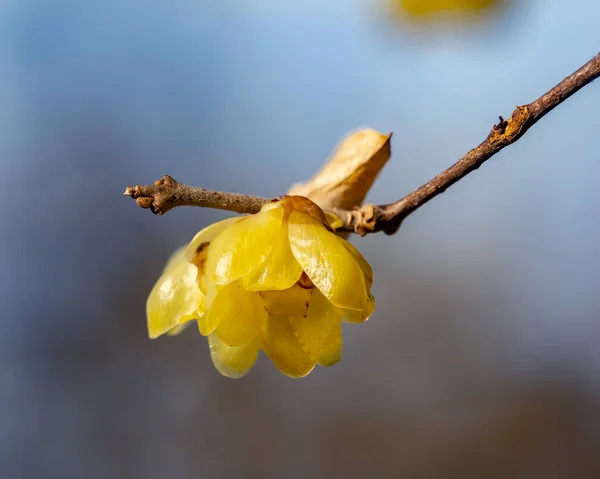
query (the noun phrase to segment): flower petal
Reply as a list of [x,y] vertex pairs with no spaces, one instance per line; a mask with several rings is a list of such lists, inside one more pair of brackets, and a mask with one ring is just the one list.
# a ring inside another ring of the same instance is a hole
[[221,315],[221,319],[215,332],[223,342],[229,346],[237,346],[248,343],[257,335],[260,329],[266,322],[268,314],[263,305],[263,300],[257,292],[245,291],[239,281],[222,289],[218,294],[211,308],[212,313]]
[[183,330],[187,328],[187,327],[190,323],[190,321],[187,322],[176,326],[168,331],[167,330],[167,335],[170,336],[175,336],[180,334]]
[[266,321],[267,313],[263,306],[262,299],[258,293],[245,291],[239,281],[219,289],[210,307],[204,315],[199,318],[198,323],[201,334],[205,336],[215,332],[227,346],[237,346],[247,343],[256,336],[260,328]]
[[[207,284],[209,281],[206,276],[205,271],[206,262],[210,243],[214,240],[214,238],[229,226],[242,220],[244,217],[233,217],[208,226],[196,234],[186,249],[186,259],[197,267],[197,282],[200,289],[204,295],[208,296],[207,292],[209,288]],[[214,296],[211,296],[209,301],[206,302],[209,306]]]
[[335,214],[327,211],[324,211],[325,216],[327,220],[328,224],[331,229],[335,231],[336,229],[341,228],[344,224],[342,220]]
[[245,375],[252,367],[255,363],[258,355],[258,341],[252,341],[246,344],[240,346],[234,347],[229,346],[222,342],[217,335],[213,334],[207,336],[211,354],[211,358],[216,369],[223,375],[229,378],[239,378]]
[[375,310],[376,305],[374,296],[369,293],[367,299],[367,303],[365,307],[362,311],[344,310],[344,317],[343,321],[349,323],[362,323],[368,320],[371,316]]
[[298,211],[304,213],[325,226],[329,226],[327,217],[324,211],[314,202],[305,196],[295,195],[288,196],[285,196],[281,201],[283,207],[288,211]]
[[208,226],[197,233],[188,245],[185,251],[185,255],[187,260],[192,263],[199,248],[203,245],[202,249],[209,245],[203,243],[210,243],[220,233],[229,226],[230,226],[244,219],[246,217],[239,216],[226,219]]
[[342,360],[343,352],[342,329],[342,325],[340,322],[334,330],[330,331],[323,339],[323,344],[328,346],[321,350],[317,360],[317,365],[324,367],[328,367],[333,365]]
[[354,245],[347,241],[339,237],[340,242],[348,249],[357,261],[360,266],[364,274],[365,282],[369,292],[373,283],[374,277],[373,269],[367,261],[357,249]]
[[163,273],[153,288],[147,300],[146,308],[148,333],[150,338],[153,339],[198,316],[197,310],[203,305],[203,295],[197,286],[196,279],[197,270],[193,265],[187,262],[184,256],[184,248],[180,248],[172,255]]
[[322,225],[307,215],[297,211],[292,211],[289,216],[289,236],[291,249],[295,257],[314,284],[335,306],[347,309],[363,310],[367,301],[367,294],[364,275],[360,266],[350,251],[341,243],[339,238],[329,231]]
[[262,348],[267,355],[282,373],[290,377],[298,378],[303,377],[310,373],[315,366],[315,362],[301,347],[292,329],[288,316],[278,315],[280,316],[269,315],[267,323],[262,330]]
[[314,361],[323,366],[329,366],[341,360],[342,352],[342,327],[341,322],[344,311],[336,308],[318,291],[314,291],[306,317],[295,316],[291,318],[291,324],[296,337],[303,349]]
[[376,305],[374,296],[370,292],[374,277],[372,269],[370,265],[358,250],[349,242],[341,240],[345,246],[353,255],[360,265],[363,272],[368,293],[367,298],[367,303],[362,311],[355,311],[345,310],[344,322],[351,323],[362,323],[369,319],[373,313]]
[[273,249],[267,259],[251,272],[244,276],[243,280],[245,289],[252,291],[281,290],[287,289],[293,286],[298,280],[302,273],[302,268],[293,255],[289,244],[287,223],[284,221],[282,231],[277,237]]
[[264,262],[273,249],[277,237],[282,234],[283,207],[269,210],[245,217],[230,226],[220,234],[211,242],[206,263],[206,272],[208,279],[222,285],[228,284],[244,276]]
[[307,313],[311,301],[312,291],[316,288],[305,289],[298,285],[295,285],[288,289],[280,291],[263,291],[259,292],[260,296],[264,302],[264,308],[271,314],[276,315],[297,316],[304,317]]

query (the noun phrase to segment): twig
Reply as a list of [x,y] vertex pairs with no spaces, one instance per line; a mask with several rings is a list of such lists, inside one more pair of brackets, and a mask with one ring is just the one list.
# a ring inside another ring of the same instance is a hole
[[564,79],[552,89],[530,104],[517,107],[508,120],[499,117],[499,123],[493,127],[486,139],[478,146],[470,151],[453,165],[428,182],[394,203],[386,205],[365,205],[359,209],[342,214],[342,220],[359,234],[382,231],[390,235],[396,232],[405,218],[417,209],[477,168],[494,155],[523,136],[528,129],[549,112],[600,75],[600,53],[574,73]]
[[170,176],[166,175],[152,185],[137,186],[126,188],[124,195],[134,198],[139,206],[150,210],[157,215],[161,215],[178,206],[195,206],[227,210],[242,213],[256,214],[263,205],[271,200],[263,198],[240,194],[223,192],[185,185],[177,181]]
[[[342,210],[336,211],[344,223],[346,229],[361,235],[373,232],[383,231],[387,234],[394,234],[407,216],[477,168],[494,155],[523,136],[528,129],[544,116],[579,90],[600,76],[600,53],[582,67],[532,103],[517,107],[507,121],[500,117],[499,123],[493,127],[486,139],[478,146],[470,151],[453,165],[439,174],[428,182],[394,203],[382,205],[367,204],[358,209],[350,211]],[[200,206],[230,210],[240,213],[256,213],[268,199],[230,193],[226,193],[191,187],[177,182],[166,175],[153,186],[139,186],[126,188],[125,195],[135,198],[140,207],[149,208],[157,214],[162,214],[177,206]]]

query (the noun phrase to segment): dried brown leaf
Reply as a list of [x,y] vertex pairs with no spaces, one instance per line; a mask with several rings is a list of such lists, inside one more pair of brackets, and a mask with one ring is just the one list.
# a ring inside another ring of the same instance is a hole
[[336,209],[350,210],[361,205],[379,173],[390,157],[391,153],[390,144],[391,134],[385,135],[371,129],[361,129],[346,136],[337,146],[322,170],[306,182],[293,185],[288,192],[289,195],[299,195],[307,197],[319,205],[322,209],[332,211]]

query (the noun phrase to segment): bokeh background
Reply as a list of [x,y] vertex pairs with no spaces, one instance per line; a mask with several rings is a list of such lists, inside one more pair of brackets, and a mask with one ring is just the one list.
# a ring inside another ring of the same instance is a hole
[[161,1],[1,0],[0,5],[1,304],[3,329],[0,342],[0,468],[5,478],[299,478],[316,477],[471,478],[600,478],[600,244],[599,135],[600,84],[591,84],[553,112],[519,141],[408,219],[396,236],[375,235],[353,240],[374,267],[378,311],[366,325],[345,327],[345,359],[333,368],[316,370],[302,381],[283,377],[264,355],[251,373],[241,380],[226,380],[212,367],[206,342],[192,328],[180,337],[149,341],[145,325],[145,299],[169,254],[204,226],[229,214],[183,207],[157,218],[121,196],[126,185],[150,183],[166,173],[193,185],[275,197],[293,183],[312,176],[344,133],[362,125],[393,133],[393,157],[368,198],[372,202],[390,202],[420,185],[481,141],[500,115],[508,116],[516,105],[531,101],[590,59],[600,46],[600,4],[593,0],[519,0],[454,18],[422,16],[385,0],[215,0]]

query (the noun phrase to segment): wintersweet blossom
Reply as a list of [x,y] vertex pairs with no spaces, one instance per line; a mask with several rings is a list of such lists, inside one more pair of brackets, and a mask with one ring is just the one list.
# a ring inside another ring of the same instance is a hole
[[367,261],[350,243],[336,235],[332,230],[341,223],[336,216],[324,213],[314,202],[299,196],[287,196],[265,205],[258,214],[232,218],[216,223],[200,231],[185,249],[174,254],[149,296],[147,304],[148,331],[151,339],[165,334],[176,334],[191,320],[196,319],[201,334],[207,336],[214,365],[225,376],[235,378],[243,376],[255,363],[259,350],[263,350],[282,373],[292,377],[304,377],[317,365],[330,367],[342,358],[342,322],[358,323],[366,321],[374,311],[375,301],[370,292],[374,274]]
[[460,12],[471,15],[479,11],[489,9],[500,6],[504,3],[502,0],[394,0],[394,6],[403,10],[410,15],[417,16],[427,16],[442,12]]

